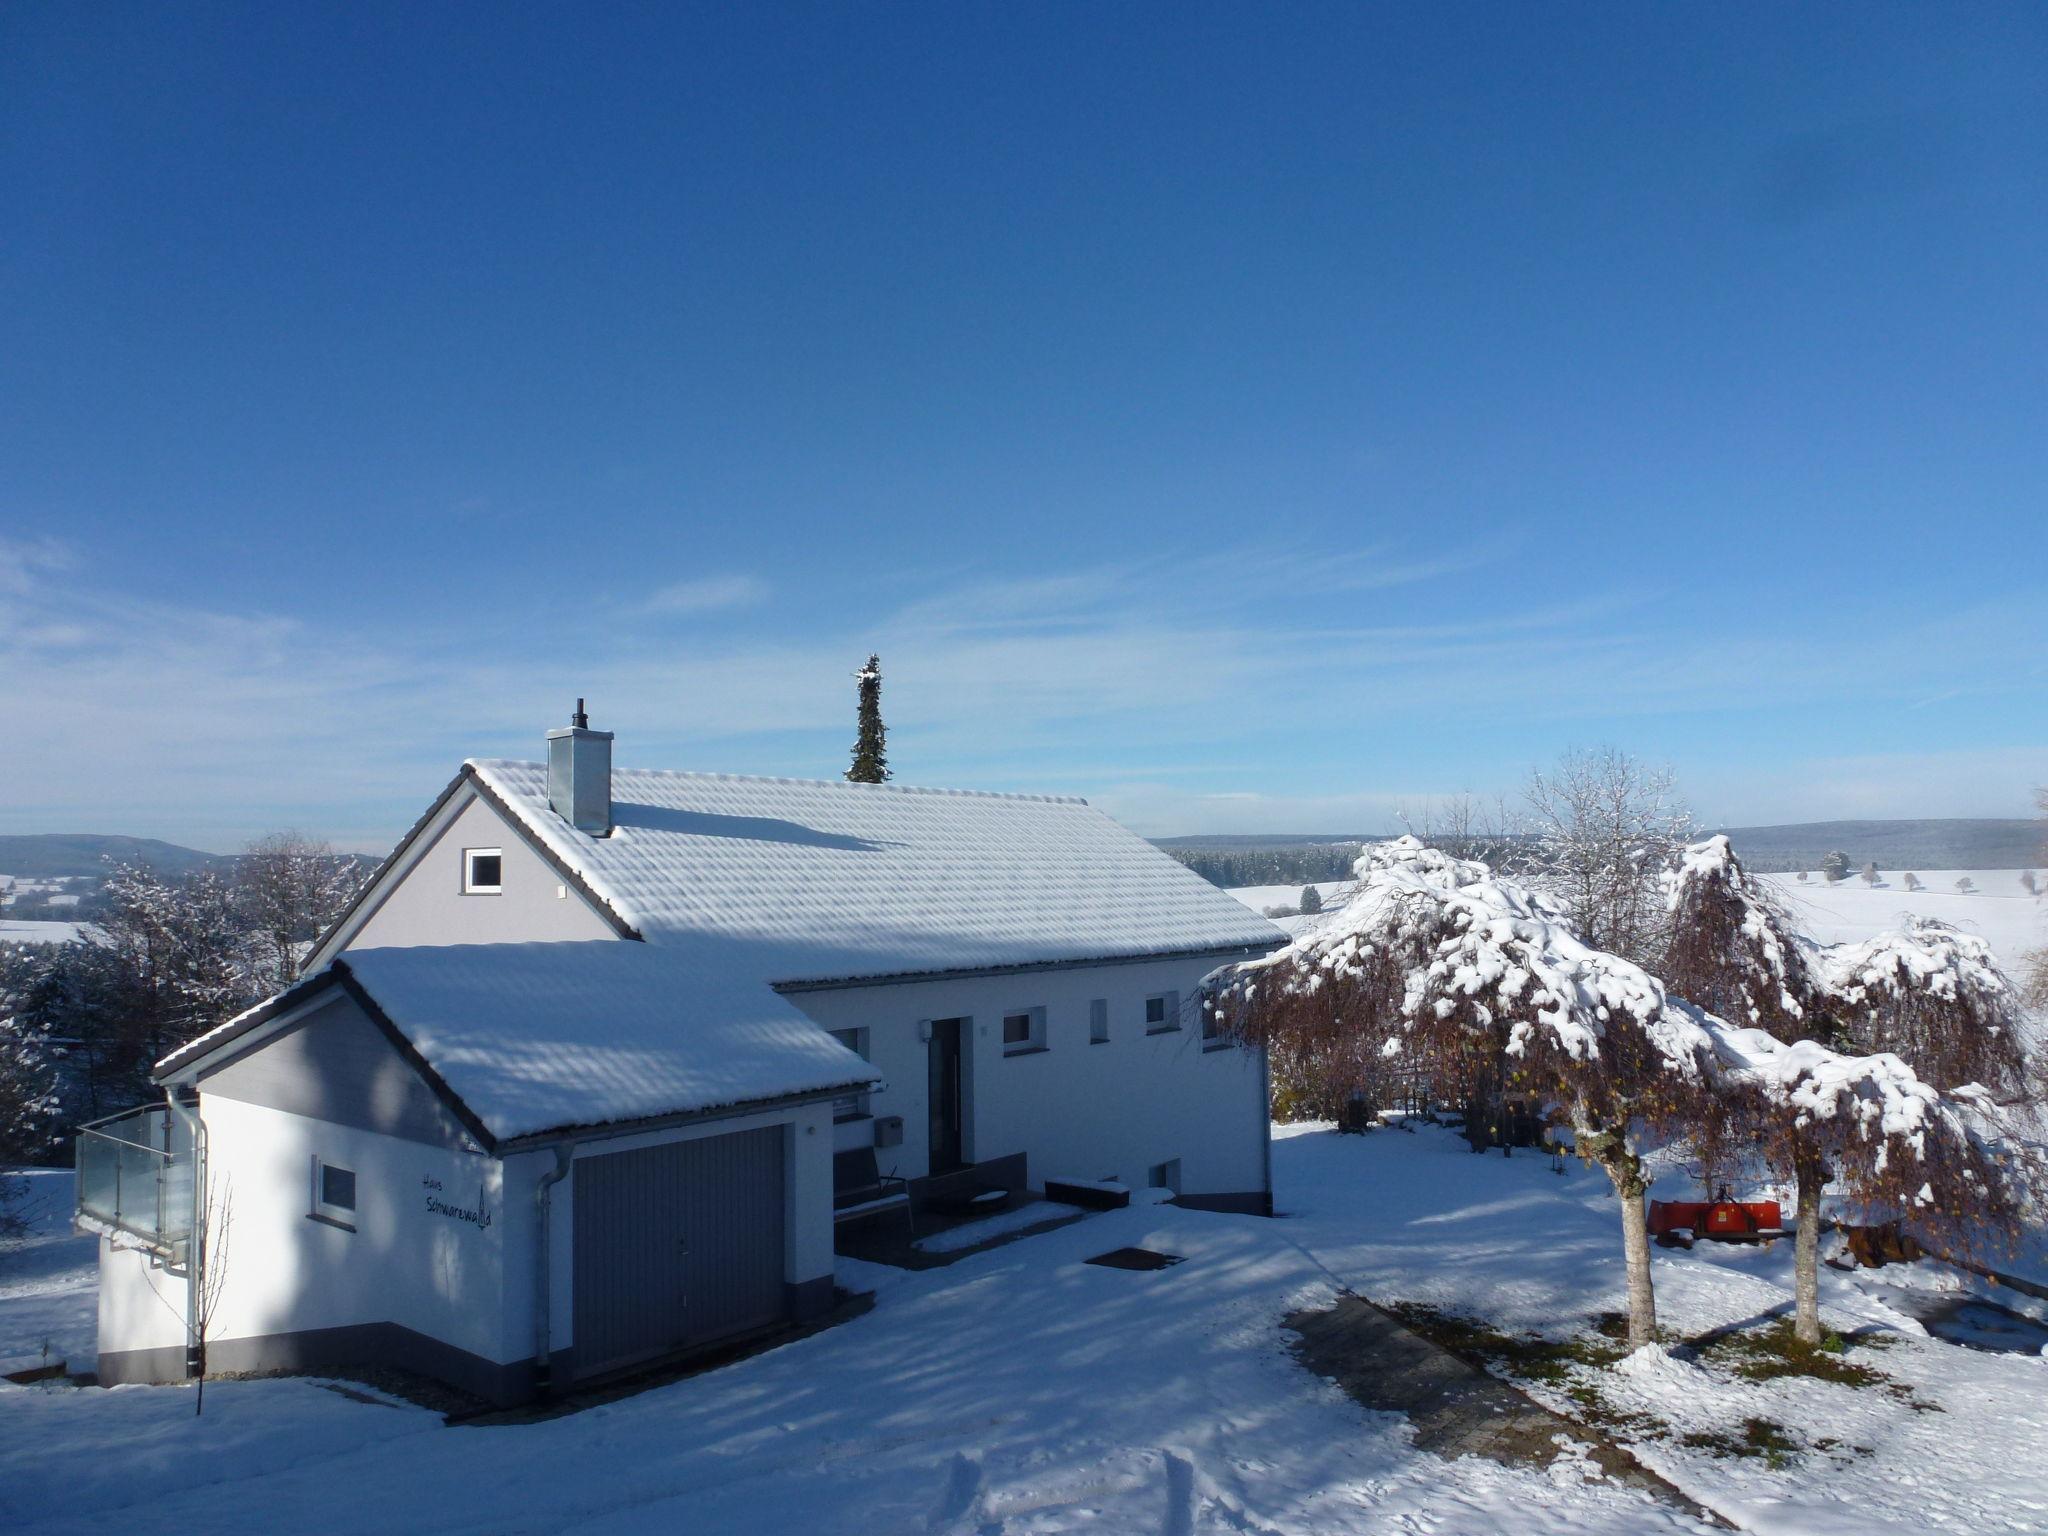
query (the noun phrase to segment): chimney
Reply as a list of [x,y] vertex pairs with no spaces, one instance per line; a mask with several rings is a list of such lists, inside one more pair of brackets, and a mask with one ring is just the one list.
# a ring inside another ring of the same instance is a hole
[[601,835],[611,830],[611,763],[613,732],[589,730],[583,699],[579,697],[570,728],[548,731],[547,783],[550,806],[578,831]]

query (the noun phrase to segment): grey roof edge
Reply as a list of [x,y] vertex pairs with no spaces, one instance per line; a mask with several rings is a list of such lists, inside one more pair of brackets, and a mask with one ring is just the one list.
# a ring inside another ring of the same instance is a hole
[[586,1141],[641,1134],[684,1125],[728,1119],[830,1101],[853,1089],[870,1090],[881,1081],[879,1075],[832,1086],[810,1089],[691,1110],[669,1112],[616,1121],[572,1123],[502,1139],[493,1150],[500,1157],[570,1141]]
[[324,967],[212,1030],[207,1031],[161,1057],[151,1069],[151,1082],[164,1087],[169,1079],[222,1050],[338,984],[330,968]]
[[769,983],[777,994],[799,993],[952,980],[962,980],[1058,970],[1140,964],[1183,959],[1249,957],[1266,954],[1290,942],[1285,934],[1276,929],[1271,941],[1132,953],[1119,953],[988,966],[931,969],[874,975],[862,974],[843,977],[793,980]]

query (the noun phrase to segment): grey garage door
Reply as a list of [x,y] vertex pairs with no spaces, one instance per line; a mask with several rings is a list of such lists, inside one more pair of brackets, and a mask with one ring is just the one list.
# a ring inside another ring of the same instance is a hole
[[783,1130],[772,1127],[585,1158],[574,1163],[574,1357],[579,1378],[612,1371],[779,1321],[786,1315]]

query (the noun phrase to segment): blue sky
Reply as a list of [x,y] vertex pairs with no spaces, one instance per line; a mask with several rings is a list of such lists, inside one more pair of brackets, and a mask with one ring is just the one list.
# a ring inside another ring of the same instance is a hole
[[1672,766],[1709,821],[2025,813],[2047,771],[2048,11],[2038,7],[446,6],[20,6],[0,15],[0,701],[9,729],[0,830],[123,830],[222,848],[280,824],[385,847],[466,755],[531,754],[580,692],[629,763],[826,777],[844,768],[858,662],[883,652],[893,762],[904,781],[1087,794],[1144,832],[1372,829],[1432,794],[1507,791],[1565,746],[1610,742]]

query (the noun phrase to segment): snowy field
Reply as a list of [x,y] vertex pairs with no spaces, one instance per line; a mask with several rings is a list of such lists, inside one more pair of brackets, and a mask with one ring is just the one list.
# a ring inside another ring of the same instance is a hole
[[[2025,890],[2018,870],[1916,870],[1924,889],[1913,893],[1904,887],[1904,870],[1885,873],[1876,886],[1866,886],[1859,874],[1830,887],[1815,871],[1802,884],[1793,873],[1761,876],[1783,895],[1800,929],[1823,944],[1859,941],[1900,925],[1907,915],[1936,918],[1985,938],[2008,971],[2017,971],[2024,951],[2048,944],[2048,901]],[[1301,886],[1261,886],[1231,889],[1228,893],[1255,911],[1298,904]],[[1326,907],[1337,905],[1350,889],[1350,882],[1316,882]],[[1957,893],[1956,882],[1967,877],[1977,889],[1970,894]],[[1301,919],[1277,919],[1280,926],[1292,932],[1304,925]],[[2036,872],[2044,891],[2048,889],[2048,872]]]
[[[1475,1156],[1438,1128],[1355,1137],[1284,1127],[1274,1149],[1279,1221],[1154,1207],[1104,1214],[920,1275],[847,1264],[841,1281],[878,1292],[873,1311],[825,1333],[725,1368],[542,1424],[456,1428],[407,1405],[353,1400],[310,1380],[215,1382],[195,1423],[189,1388],[0,1388],[0,1530],[102,1532],[115,1523],[219,1532],[992,1532],[1224,1532],[1641,1533],[1706,1527],[1583,1474],[1576,1456],[1524,1470],[1415,1452],[1405,1419],[1368,1412],[1290,1359],[1279,1319],[1353,1288],[1376,1300],[1422,1302],[1508,1328],[1567,1335],[1623,1300],[1614,1206],[1601,1178],[1577,1167],[1561,1178],[1541,1156]],[[2048,1360],[1971,1351],[1926,1337],[1890,1277],[1822,1272],[1829,1325],[1886,1330],[1890,1347],[1851,1350],[1884,1371],[1886,1386],[1856,1388],[1802,1378],[1751,1383],[1716,1365],[1654,1352],[1599,1373],[1606,1401],[1655,1418],[1642,1458],[1744,1528],[1771,1532],[2048,1531]],[[1657,1254],[1657,1287],[1666,1325],[1683,1336],[1789,1309],[1789,1246]],[[0,1254],[0,1354],[90,1337],[90,1243],[54,1235]],[[1685,1446],[1684,1436],[1738,1438],[1752,1420],[1783,1426],[1788,1448],[1739,1457]],[[1187,1262],[1153,1274],[1083,1265],[1081,1259],[1129,1243],[1180,1254]],[[42,1175],[44,1228],[60,1228],[69,1180]],[[1910,1278],[1923,1287],[1958,1282],[1921,1265]]]
[[0,943],[70,943],[92,926],[84,923],[47,920],[22,920],[0,917]]

